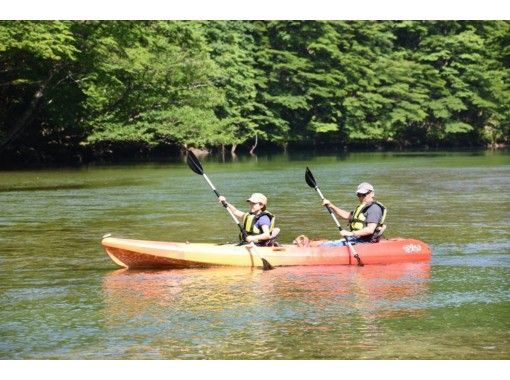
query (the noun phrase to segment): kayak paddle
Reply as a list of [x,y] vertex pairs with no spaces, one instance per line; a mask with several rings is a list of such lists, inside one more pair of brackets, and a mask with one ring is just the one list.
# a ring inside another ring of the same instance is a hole
[[[187,155],[186,160],[188,165],[192,171],[200,175],[202,175],[213,191],[218,198],[220,197],[220,194],[204,172],[202,165],[198,159],[191,150],[187,150]],[[239,228],[241,235],[242,241],[246,241],[245,240],[248,234],[242,225],[233,213],[228,207],[226,202],[222,200],[222,205],[228,212],[232,218]],[[263,264],[263,270],[270,270],[275,268],[265,259],[256,254],[259,257]],[[248,249],[250,253],[252,252]]]
[[[308,167],[306,167],[305,176],[305,180],[308,185],[316,190],[322,200],[325,199],[322,193],[318,187],[315,179],[313,175]],[[359,266],[364,266],[359,256],[354,247],[351,243],[346,236],[345,240],[350,252],[357,261]],[[338,220],[334,214],[333,211],[329,205],[325,205],[325,206],[336,224],[339,231],[343,230]]]

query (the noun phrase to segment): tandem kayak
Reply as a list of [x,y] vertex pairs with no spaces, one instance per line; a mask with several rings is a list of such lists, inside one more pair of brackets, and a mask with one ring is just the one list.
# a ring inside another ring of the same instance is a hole
[[[105,237],[102,241],[102,245],[112,260],[120,266],[131,269],[160,268],[187,268],[225,266],[246,267],[263,267],[262,258],[268,261],[273,267],[282,266],[357,265],[357,261],[352,255],[348,247],[299,247],[295,245],[286,245],[271,247],[252,247],[227,244],[188,243],[135,240],[110,237]],[[365,265],[429,261],[431,257],[431,248],[423,242],[415,239],[393,238],[374,243],[355,244],[354,247]]]

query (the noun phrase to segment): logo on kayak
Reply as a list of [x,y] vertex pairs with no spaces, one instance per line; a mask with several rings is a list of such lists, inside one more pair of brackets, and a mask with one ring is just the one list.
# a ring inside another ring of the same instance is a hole
[[409,244],[404,246],[403,245],[403,249],[406,253],[410,253],[421,252],[422,248],[421,245]]

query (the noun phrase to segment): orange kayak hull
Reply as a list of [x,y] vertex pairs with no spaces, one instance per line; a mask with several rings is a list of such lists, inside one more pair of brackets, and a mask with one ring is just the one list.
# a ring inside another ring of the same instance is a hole
[[[333,265],[357,265],[357,261],[352,255],[348,247],[300,247],[293,245],[284,245],[280,247],[254,247],[240,246],[228,244],[186,243],[151,241],[126,239],[107,237],[102,240],[102,245],[112,260],[120,266],[131,269],[158,268],[189,268],[223,266],[250,267],[262,267],[262,257],[273,266],[310,266]],[[425,243],[415,239],[394,238],[374,243],[358,244],[354,246],[364,265],[375,265],[399,263],[429,261],[431,257],[431,248]]]

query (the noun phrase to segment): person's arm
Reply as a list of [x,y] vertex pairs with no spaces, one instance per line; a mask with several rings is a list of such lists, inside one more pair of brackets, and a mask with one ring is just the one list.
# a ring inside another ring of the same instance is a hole
[[336,214],[343,219],[347,220],[351,219],[350,218],[351,213],[340,208],[331,203],[329,200],[325,199],[323,201],[323,206],[329,206],[335,213]]
[[224,196],[220,196],[218,199],[221,204],[223,201],[226,202],[227,208],[230,209],[237,218],[242,219],[246,213],[239,210],[231,204],[229,203],[228,202]]
[[262,226],[261,224],[262,233],[257,235],[250,235],[246,237],[246,241],[249,242],[255,242],[255,243],[262,240],[268,240],[272,237],[269,231],[269,225],[263,224]]
[[356,231],[352,231],[342,230],[341,232],[342,236],[347,237],[345,236],[354,237],[358,237],[369,236],[373,235],[378,224],[376,223],[368,223],[367,226],[361,229]]

